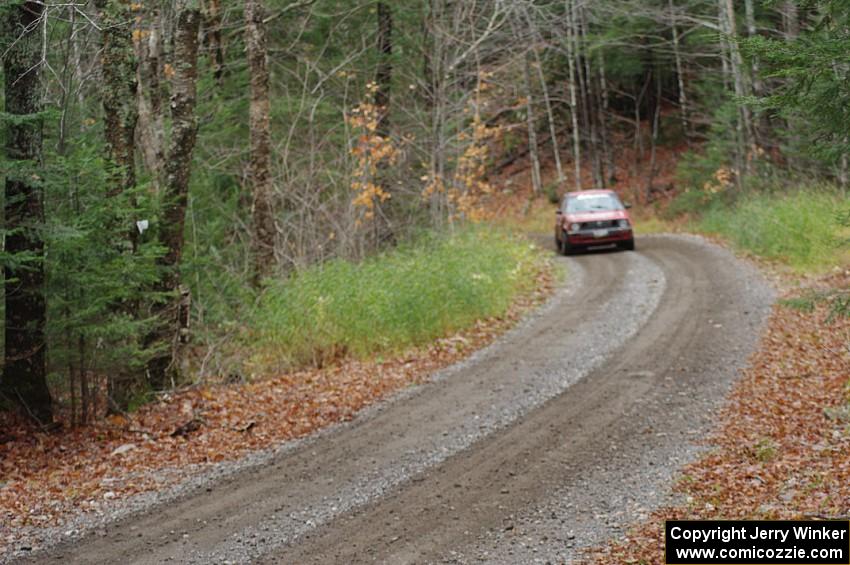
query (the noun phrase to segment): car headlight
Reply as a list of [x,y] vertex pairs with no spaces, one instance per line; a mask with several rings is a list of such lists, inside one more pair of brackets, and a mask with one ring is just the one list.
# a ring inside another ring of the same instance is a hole
[[571,232],[576,232],[580,231],[580,224],[576,223],[572,223],[571,225],[570,223],[569,230]]
[[620,221],[619,219],[619,227],[624,229],[628,229],[630,226],[630,225],[629,221],[625,219],[621,219]]

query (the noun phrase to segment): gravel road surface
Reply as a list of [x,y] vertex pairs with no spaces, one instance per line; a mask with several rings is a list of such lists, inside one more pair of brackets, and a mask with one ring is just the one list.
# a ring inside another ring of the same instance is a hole
[[29,558],[34,562],[105,563],[521,563],[570,562],[581,548],[618,536],[628,524],[668,499],[671,479],[681,465],[694,457],[714,411],[755,346],[773,299],[773,292],[755,269],[723,249],[691,236],[651,236],[638,239],[638,252],[601,252],[560,259],[568,271],[567,281],[546,306],[488,348],[346,424],[256,459],[257,464],[232,466],[173,492],[146,498],[143,510],[100,524],[80,539],[67,539]]

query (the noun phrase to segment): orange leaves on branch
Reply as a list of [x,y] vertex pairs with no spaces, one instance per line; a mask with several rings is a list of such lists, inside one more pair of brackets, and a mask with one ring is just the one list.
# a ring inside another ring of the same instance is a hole
[[[353,129],[356,142],[352,147],[350,152],[355,161],[350,187],[355,194],[351,203],[360,216],[357,221],[358,225],[373,218],[377,205],[389,199],[391,195],[382,188],[378,179],[381,169],[394,164],[398,157],[398,150],[392,140],[377,133],[381,109],[373,104],[365,102],[353,109],[347,119],[348,125]],[[378,86],[371,82],[367,88],[373,95]]]
[[735,171],[726,167],[720,167],[714,174],[712,179],[704,184],[703,190],[708,193],[714,194],[725,191],[733,187],[736,175]]
[[422,191],[422,198],[429,199],[436,195],[444,195],[450,209],[451,217],[463,218],[476,222],[485,218],[484,199],[495,192],[488,179],[487,164],[490,154],[490,146],[502,133],[501,126],[488,126],[481,118],[480,108],[487,107],[481,96],[490,86],[487,80],[493,73],[481,72],[475,93],[464,110],[464,114],[472,115],[472,119],[463,131],[459,132],[456,138],[461,150],[456,162],[454,173],[451,178],[445,178],[435,173],[421,177],[425,184]]
[[476,110],[469,132],[462,132],[459,136],[459,140],[468,143],[458,159],[455,180],[455,187],[448,191],[448,200],[455,207],[457,214],[473,221],[480,221],[484,215],[482,201],[484,197],[493,193],[493,188],[487,179],[487,172],[486,167],[490,152],[490,141],[498,137],[501,133],[501,127],[489,127],[481,119],[480,115]]

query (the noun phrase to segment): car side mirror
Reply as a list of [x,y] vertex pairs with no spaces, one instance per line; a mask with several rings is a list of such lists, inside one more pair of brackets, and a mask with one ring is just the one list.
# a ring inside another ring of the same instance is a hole
[[562,211],[559,209],[558,208],[555,212],[556,216],[562,214]]
[[630,209],[632,208],[632,204],[630,203],[625,203],[624,206],[625,209]]

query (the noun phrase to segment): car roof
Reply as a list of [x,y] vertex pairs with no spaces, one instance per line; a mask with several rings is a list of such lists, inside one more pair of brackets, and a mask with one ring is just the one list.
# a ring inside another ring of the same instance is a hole
[[586,194],[617,194],[613,190],[607,189],[588,189],[590,190],[575,191],[566,193],[566,196],[574,196]]

